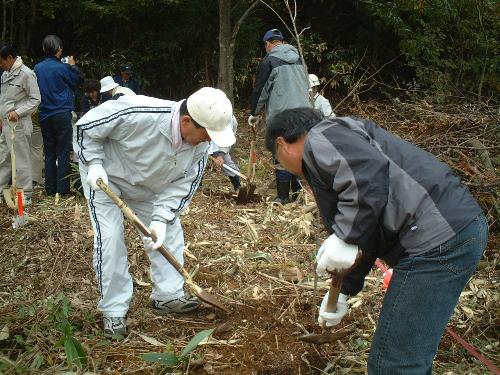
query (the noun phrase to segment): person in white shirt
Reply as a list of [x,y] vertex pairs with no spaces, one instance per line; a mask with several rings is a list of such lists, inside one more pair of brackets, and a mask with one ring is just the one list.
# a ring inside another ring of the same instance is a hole
[[310,86],[309,93],[315,109],[319,110],[323,115],[324,117],[328,118],[332,118],[337,117],[333,111],[329,101],[323,96],[319,92],[320,82],[318,78],[315,74],[309,74],[309,84]]

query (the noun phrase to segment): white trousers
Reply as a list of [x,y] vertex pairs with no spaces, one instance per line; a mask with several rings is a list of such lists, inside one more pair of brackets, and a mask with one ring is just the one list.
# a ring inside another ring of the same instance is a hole
[[[128,269],[128,254],[124,239],[124,218],[120,209],[101,190],[93,191],[86,182],[86,171],[80,168],[80,173],[86,199],[87,198],[90,216],[94,232],[94,244],[93,265],[96,275],[100,299],[97,307],[105,317],[125,317],[128,311],[133,291],[133,281]],[[184,279],[158,251],[147,252],[150,262],[150,274],[153,284],[151,299],[163,300],[178,298],[184,295]],[[178,218],[172,225],[167,225],[166,239],[164,244],[179,262],[183,265],[183,256],[184,240],[182,227]],[[127,204],[146,226],[150,225],[154,201],[135,201],[124,198]],[[110,181],[109,186],[116,194],[121,195],[120,187]]]

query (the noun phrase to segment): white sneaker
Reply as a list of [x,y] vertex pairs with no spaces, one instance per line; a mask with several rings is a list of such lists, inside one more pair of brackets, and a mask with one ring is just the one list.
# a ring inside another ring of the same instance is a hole
[[103,322],[104,336],[110,337],[118,335],[123,336],[128,336],[128,328],[124,317],[103,317]]
[[196,297],[187,294],[181,297],[169,300],[152,300],[152,304],[153,312],[157,315],[166,315],[172,313],[182,313],[191,311],[197,309],[201,304],[200,300]]

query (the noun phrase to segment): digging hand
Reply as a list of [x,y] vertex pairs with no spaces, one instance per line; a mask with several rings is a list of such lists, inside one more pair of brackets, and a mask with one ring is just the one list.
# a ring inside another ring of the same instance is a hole
[[349,308],[347,301],[348,296],[344,294],[340,293],[338,299],[337,304],[337,308],[335,312],[326,312],[326,308],[329,295],[329,292],[327,292],[324,297],[321,304],[319,313],[318,322],[320,326],[326,325],[326,327],[331,327],[339,324],[343,318],[347,313]]
[[91,186],[93,190],[101,190],[100,188],[97,184],[97,180],[100,179],[106,184],[108,184],[108,179],[106,171],[104,169],[101,164],[93,164],[89,166],[87,176],[86,182]]
[[153,233],[154,233],[156,237],[156,242],[150,237],[143,237],[144,245],[147,251],[151,251],[156,250],[161,247],[166,238],[166,234],[167,224],[159,221],[154,221],[151,222],[149,229]]
[[318,276],[328,276],[328,271],[332,272],[335,271],[343,271],[349,269],[355,262],[358,252],[358,247],[355,245],[348,244],[339,238],[334,234],[332,234],[324,241],[316,256],[317,265],[316,272]]
[[222,156],[218,156],[214,157],[214,162],[218,168],[221,168],[224,163],[224,157]]
[[249,115],[248,120],[248,124],[251,126],[255,126],[259,123],[260,119],[260,116],[258,115]]
[[8,120],[12,122],[17,122],[19,120],[19,116],[16,111],[12,111],[7,114],[7,116]]

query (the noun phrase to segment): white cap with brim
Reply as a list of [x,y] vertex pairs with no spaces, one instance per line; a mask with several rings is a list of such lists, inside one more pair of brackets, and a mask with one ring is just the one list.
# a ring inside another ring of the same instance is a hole
[[212,141],[219,147],[231,147],[236,141],[231,124],[233,113],[232,108],[232,104],[223,91],[210,87],[203,87],[188,97],[187,102],[187,108],[190,116],[196,123],[205,128]]
[[106,76],[100,80],[101,87],[100,92],[103,93],[111,90],[119,86],[118,83],[115,82],[111,76]]

